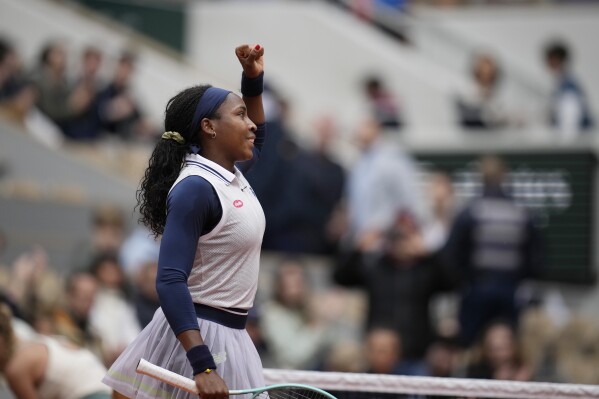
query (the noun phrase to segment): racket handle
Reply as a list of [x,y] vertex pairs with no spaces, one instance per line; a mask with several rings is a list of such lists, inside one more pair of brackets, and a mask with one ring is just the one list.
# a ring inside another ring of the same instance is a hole
[[191,379],[178,374],[153,364],[142,358],[137,365],[136,372],[140,374],[146,375],[178,388],[193,394],[199,394],[195,381]]

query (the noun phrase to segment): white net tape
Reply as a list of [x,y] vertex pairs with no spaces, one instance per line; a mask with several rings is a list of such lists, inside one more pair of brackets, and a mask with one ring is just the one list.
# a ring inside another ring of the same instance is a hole
[[599,385],[589,385],[531,382],[523,382],[454,378],[417,377],[352,373],[300,371],[272,369],[265,369],[264,373],[267,384],[288,383],[299,383],[311,385],[326,390],[333,391],[387,393],[422,395],[437,395],[485,398],[526,399],[550,399],[583,398],[588,399],[599,398]]

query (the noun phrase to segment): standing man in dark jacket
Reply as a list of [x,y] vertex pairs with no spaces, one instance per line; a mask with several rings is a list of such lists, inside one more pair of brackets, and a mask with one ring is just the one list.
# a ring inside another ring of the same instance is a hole
[[454,221],[447,246],[448,260],[453,264],[454,270],[459,271],[463,285],[459,316],[462,343],[469,347],[488,323],[497,318],[509,319],[515,326],[518,318],[519,310],[515,295],[522,280],[533,276],[541,265],[540,234],[527,210],[515,204],[503,187],[505,167],[500,158],[489,156],[482,159],[480,163],[483,182],[483,193],[463,209]]

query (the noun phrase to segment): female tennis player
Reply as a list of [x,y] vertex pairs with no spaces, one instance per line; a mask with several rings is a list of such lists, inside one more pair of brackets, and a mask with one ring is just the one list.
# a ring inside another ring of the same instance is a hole
[[243,68],[241,87],[243,99],[230,91],[208,85],[192,87],[180,92],[168,102],[165,114],[165,132],[153,151],[138,193],[141,221],[157,235],[162,235],[156,286],[161,304],[150,323],[126,349],[109,370],[103,381],[115,390],[113,398],[190,398],[195,396],[162,383],[150,377],[138,375],[135,370],[140,357],[183,376],[194,376],[201,399],[218,399],[228,397],[228,389],[250,388],[264,385],[260,358],[245,329],[247,313],[252,306],[257,287],[260,251],[265,224],[262,208],[243,174],[256,161],[265,138],[265,120],[262,102],[263,60],[264,49],[260,46],[241,45],[234,50]]

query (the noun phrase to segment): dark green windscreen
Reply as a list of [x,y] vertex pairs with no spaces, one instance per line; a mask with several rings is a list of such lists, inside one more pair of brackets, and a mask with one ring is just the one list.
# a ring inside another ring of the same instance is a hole
[[[510,168],[508,185],[516,201],[533,211],[537,218],[544,234],[546,253],[546,266],[542,278],[546,280],[588,284],[595,281],[593,224],[594,225],[594,181],[596,163],[596,157],[592,152],[567,153],[519,152],[517,153],[498,153]],[[480,155],[475,153],[422,153],[414,154],[426,169],[437,169],[445,171],[451,175],[456,194],[464,200],[472,197],[480,188],[480,176],[477,170],[477,161]]]
[[152,38],[181,53],[184,51],[185,17],[185,3],[176,1],[152,0],[77,0],[82,4],[116,21]]

